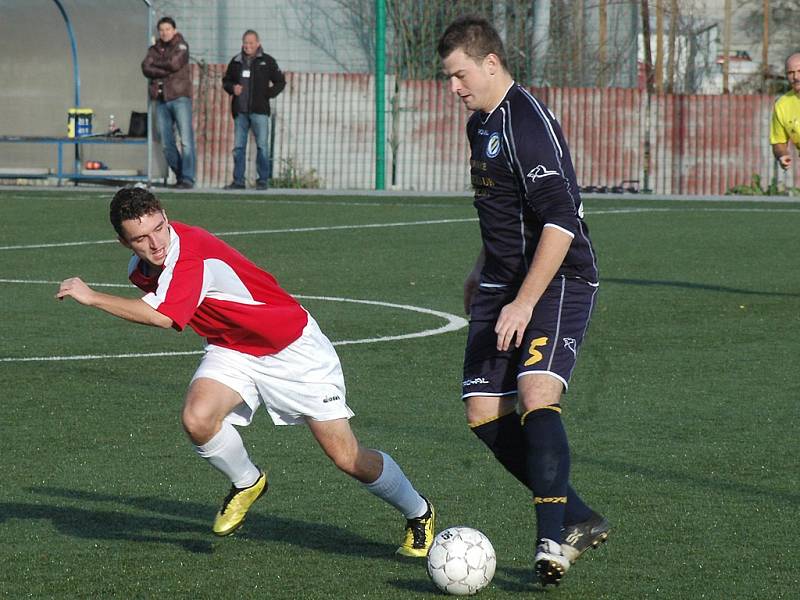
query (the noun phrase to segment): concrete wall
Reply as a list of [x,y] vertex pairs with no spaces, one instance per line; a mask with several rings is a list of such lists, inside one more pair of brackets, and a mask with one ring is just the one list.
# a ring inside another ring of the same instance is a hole
[[[0,0],[0,105],[0,135],[66,136],[67,110],[74,105],[73,67],[70,43],[65,22],[54,0]],[[80,72],[81,106],[94,109],[94,132],[107,129],[109,115],[113,113],[118,126],[127,131],[131,111],[146,111],[146,81],[139,68],[148,44],[147,7],[141,0],[61,0],[71,20],[77,43]],[[0,144],[0,167],[55,167],[55,145]],[[111,148],[97,145],[83,147],[83,160],[101,160],[116,169],[146,169],[146,145]],[[73,156],[72,147],[65,147],[65,158]]]

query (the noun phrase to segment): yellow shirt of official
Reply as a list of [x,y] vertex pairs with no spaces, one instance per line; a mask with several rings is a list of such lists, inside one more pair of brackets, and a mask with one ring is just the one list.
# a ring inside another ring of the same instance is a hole
[[775,103],[770,128],[770,144],[781,144],[791,140],[798,149],[800,149],[800,96],[793,90],[781,96]]

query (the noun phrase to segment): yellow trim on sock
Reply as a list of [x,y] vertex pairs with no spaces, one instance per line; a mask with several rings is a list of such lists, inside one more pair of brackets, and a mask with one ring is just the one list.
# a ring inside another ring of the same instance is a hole
[[520,421],[523,426],[527,417],[532,413],[539,410],[543,410],[547,409],[552,410],[561,415],[562,410],[560,405],[556,404],[537,408],[527,411],[520,416]]
[[512,409],[503,414],[498,415],[490,417],[481,421],[468,423],[468,426],[472,429],[493,421],[497,420],[515,412],[516,408],[512,408]]
[[538,497],[534,496],[533,500],[535,504],[547,504],[551,503],[556,504],[567,504],[567,497]]

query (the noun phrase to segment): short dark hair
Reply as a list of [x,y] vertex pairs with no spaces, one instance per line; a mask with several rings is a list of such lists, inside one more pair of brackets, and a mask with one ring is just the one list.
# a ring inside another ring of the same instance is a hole
[[495,54],[498,58],[504,69],[508,70],[506,55],[503,43],[497,31],[484,17],[474,16],[463,16],[456,19],[448,26],[438,42],[437,51],[441,59],[444,59],[457,49],[461,49],[465,54],[477,62],[481,61],[489,54]]
[[252,29],[247,29],[242,36],[242,40],[243,39],[248,35],[254,35],[258,41],[260,41],[260,37],[256,31]]
[[157,29],[161,24],[166,23],[170,24],[173,28],[177,28],[175,20],[172,17],[167,16],[161,17],[157,23]]
[[159,200],[149,190],[139,187],[126,187],[119,190],[114,196],[110,205],[109,215],[111,223],[118,235],[123,237],[122,222],[128,220],[137,220],[147,215],[159,212],[163,210]]

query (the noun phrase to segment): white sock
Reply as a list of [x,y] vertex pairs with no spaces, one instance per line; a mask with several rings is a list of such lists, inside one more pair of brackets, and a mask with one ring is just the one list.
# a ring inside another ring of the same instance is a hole
[[254,484],[260,476],[260,470],[251,461],[244,446],[242,438],[234,426],[227,422],[223,422],[221,429],[213,438],[203,445],[194,447],[198,455],[210,462],[210,464],[227,476],[236,488],[248,487]]
[[382,499],[397,509],[408,519],[420,517],[426,513],[428,509],[426,501],[414,488],[411,483],[398,465],[388,454],[379,451],[383,459],[383,469],[378,479],[371,483],[364,484],[368,491]]

